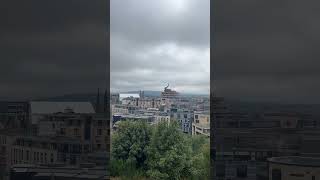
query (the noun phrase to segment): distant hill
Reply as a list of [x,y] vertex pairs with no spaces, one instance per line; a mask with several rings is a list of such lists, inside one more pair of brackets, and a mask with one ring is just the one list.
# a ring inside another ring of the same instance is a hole
[[[161,91],[151,91],[147,90],[149,91],[144,91],[144,95],[146,96],[153,97],[160,97],[161,95]],[[207,94],[203,94],[187,93],[180,93],[181,96],[209,96],[209,94],[205,95]],[[124,93],[132,93],[139,94],[139,91],[130,91],[126,92],[121,92]]]
[[[161,93],[161,91],[144,91],[144,95],[146,96],[155,97],[160,97]],[[139,94],[139,91],[130,91],[126,92],[121,92],[124,93],[128,93]]]
[[[79,102],[84,101],[95,102],[96,100],[97,93],[81,93],[77,94],[69,94],[58,96],[50,97],[46,97],[42,98],[34,99],[34,101],[60,101],[64,102],[69,101]],[[144,91],[144,95],[150,97],[160,97],[161,93],[161,91]],[[185,96],[209,96],[207,95],[191,94],[183,93],[180,95]],[[124,93],[130,93],[139,94],[139,91],[129,91],[125,92],[121,92]],[[104,95],[102,92],[100,95],[101,100],[102,100]]]

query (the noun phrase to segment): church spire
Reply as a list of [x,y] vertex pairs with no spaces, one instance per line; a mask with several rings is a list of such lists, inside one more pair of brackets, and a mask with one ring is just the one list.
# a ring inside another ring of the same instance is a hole
[[96,112],[99,113],[100,113],[100,89],[98,88],[97,96],[96,99],[97,97],[96,102]]
[[108,104],[109,106],[110,101],[108,97],[109,97],[109,96],[108,92],[109,93],[106,88],[104,95],[104,112],[108,112],[107,111],[109,107]]

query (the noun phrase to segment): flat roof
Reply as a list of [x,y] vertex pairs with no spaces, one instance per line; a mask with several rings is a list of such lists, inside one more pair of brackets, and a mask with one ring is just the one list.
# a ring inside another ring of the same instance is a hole
[[287,156],[283,157],[276,157],[270,158],[267,160],[271,163],[279,164],[290,165],[298,166],[311,167],[320,167],[320,158],[313,157],[309,157],[293,156]]
[[196,123],[192,123],[192,125],[195,125],[193,126],[198,127],[206,129],[210,129],[210,124],[209,123],[205,124]]

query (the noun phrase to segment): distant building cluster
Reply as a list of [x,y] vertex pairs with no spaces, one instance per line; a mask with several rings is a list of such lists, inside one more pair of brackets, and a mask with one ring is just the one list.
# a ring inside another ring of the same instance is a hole
[[97,97],[92,96],[93,102],[79,101],[5,101],[0,102],[0,176],[3,180],[32,179],[56,179],[73,180],[84,179],[88,180],[93,179],[108,179],[108,166],[110,150],[110,134],[117,129],[120,121],[131,121],[142,120],[152,125],[156,125],[161,122],[169,123],[176,122],[179,124],[182,132],[195,136],[201,136],[210,137],[210,102],[208,96],[185,96],[167,87],[157,96],[147,96],[143,90],[138,93],[110,93],[106,91],[102,97],[98,89]]
[[24,179],[68,179],[72,176],[75,179],[96,179],[97,176],[100,179],[106,179],[107,175],[106,169],[109,157],[110,142],[109,138],[110,130],[110,121],[105,112],[97,112],[91,102],[61,102],[39,101],[32,101],[30,102],[0,102],[0,176],[4,179],[18,179],[24,177]]
[[247,111],[238,111],[228,105],[223,98],[217,97],[211,97],[212,110],[211,113],[213,120],[211,126],[213,138],[211,142],[212,172],[214,179],[221,180],[236,180],[240,179],[251,180],[311,179],[319,179],[319,165],[317,157],[320,157],[320,129],[319,117],[306,113],[300,113],[279,109],[276,111],[270,111],[266,108],[259,112]]
[[158,97],[146,96],[143,90],[136,94],[128,93],[115,93],[111,94],[112,129],[116,130],[119,121],[130,120],[142,120],[154,125],[160,122],[164,121],[168,123],[175,121],[179,123],[181,128],[181,131],[187,134],[194,135],[203,135],[209,137],[210,135],[210,116],[209,112],[210,106],[209,97],[199,96],[183,96],[171,89],[167,85]]

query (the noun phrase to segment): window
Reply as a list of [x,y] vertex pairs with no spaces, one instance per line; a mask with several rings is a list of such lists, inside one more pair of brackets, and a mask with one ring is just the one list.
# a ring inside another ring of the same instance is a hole
[[315,180],[315,176],[312,176],[312,180]]
[[98,126],[102,126],[102,120],[98,120]]
[[195,119],[198,119],[198,115],[195,115]]
[[29,161],[29,150],[26,150],[26,160]]
[[53,122],[52,127],[54,130],[55,128],[55,124]]
[[282,177],[281,173],[281,170],[279,169],[272,169],[272,180],[281,180],[281,175]]
[[53,163],[53,153],[51,153],[51,159],[50,157],[51,161],[50,159],[51,163]]
[[70,164],[74,165],[75,163],[76,165],[77,160],[75,155],[71,155],[70,158]]
[[101,148],[101,144],[97,144],[97,148],[100,149]]
[[219,177],[225,177],[225,165],[221,164],[222,165],[216,165],[216,176]]
[[43,153],[40,154],[41,160],[40,160],[42,164],[43,162]]
[[237,168],[237,177],[243,178],[247,177],[247,166],[246,165],[242,165],[238,167]]
[[14,148],[13,150],[13,162],[15,163],[16,156],[16,152]]
[[98,129],[97,131],[97,135],[100,136],[102,135],[102,129]]
[[62,128],[60,130],[61,135],[65,135],[65,130],[66,129]]
[[89,151],[89,146],[87,145],[84,146],[84,151],[87,152]]
[[2,154],[6,153],[6,147],[4,146],[1,147],[1,152]]
[[74,135],[77,136],[78,136],[79,132],[78,128],[74,128]]

